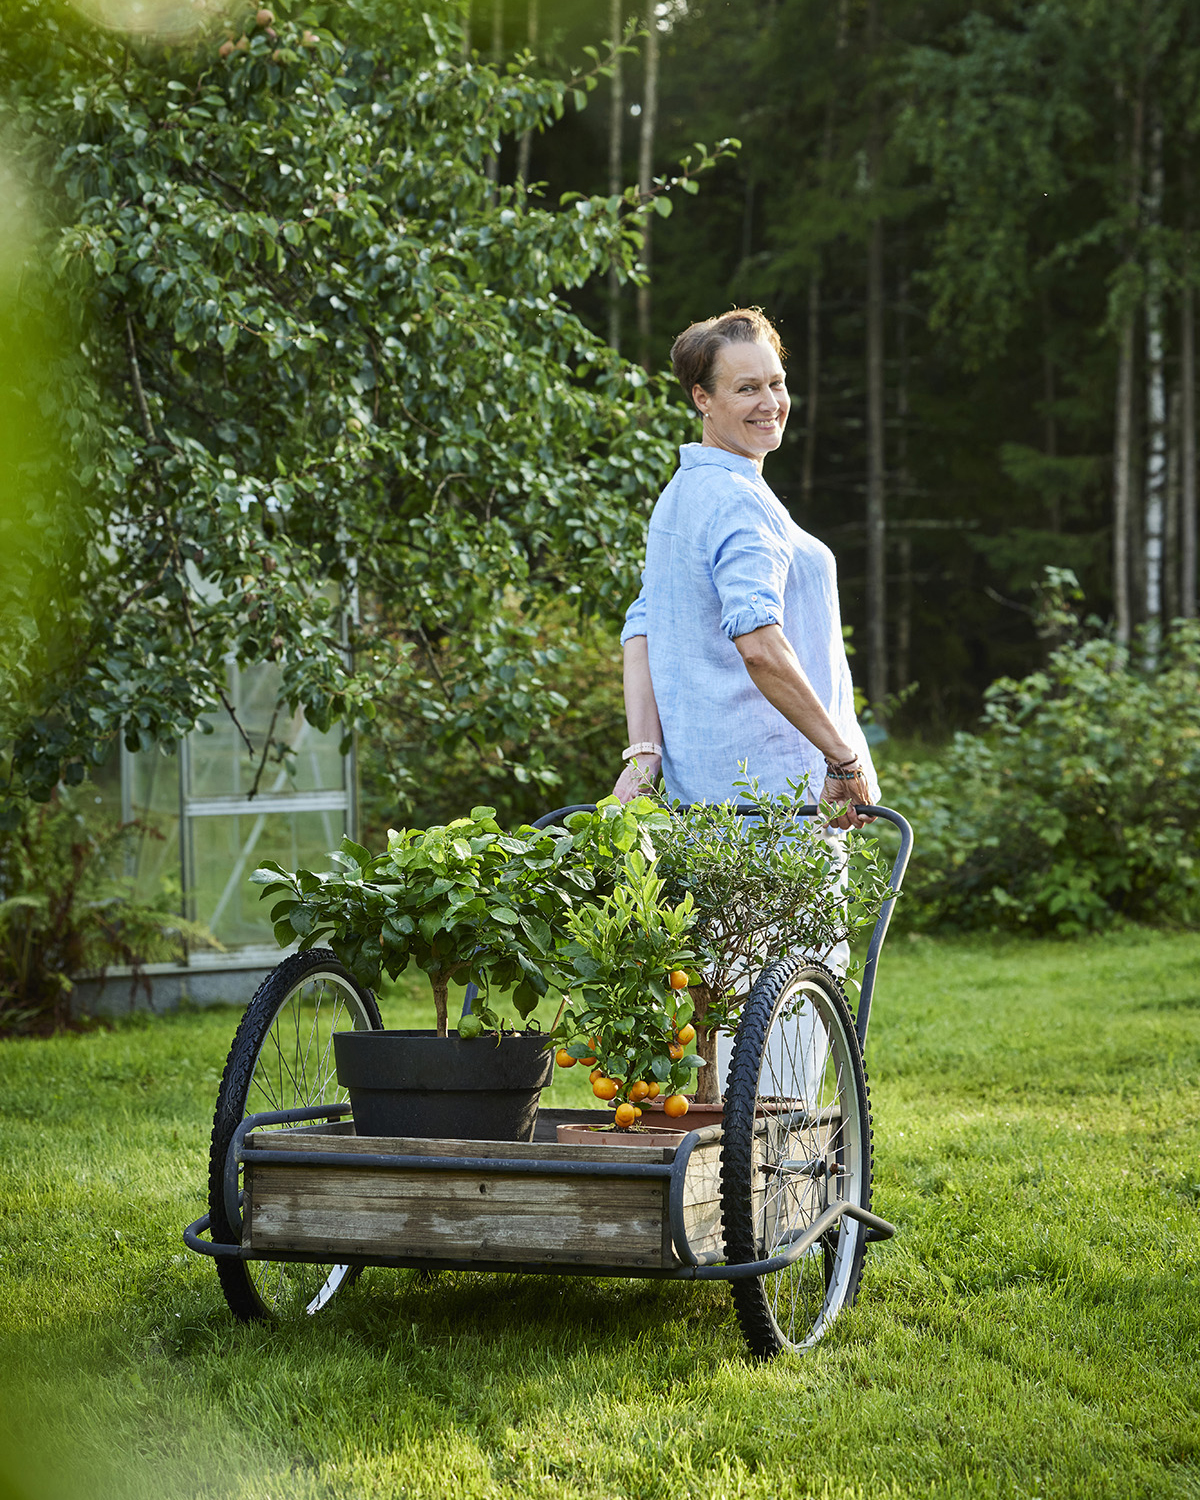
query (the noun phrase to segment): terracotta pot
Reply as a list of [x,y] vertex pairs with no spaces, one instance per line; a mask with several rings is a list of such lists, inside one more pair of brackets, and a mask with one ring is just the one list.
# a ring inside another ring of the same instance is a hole
[[[698,1103],[691,1100],[686,1115],[676,1119],[686,1129],[698,1129],[704,1126],[723,1123],[723,1103]],[[663,1115],[663,1098],[657,1098],[651,1101],[643,1101],[642,1106],[644,1112],[648,1110],[658,1117]]]
[[696,1127],[670,1128],[661,1126],[656,1122],[651,1128],[625,1131],[609,1127],[563,1124],[557,1125],[557,1139],[560,1144],[630,1146],[677,1147],[689,1129]]

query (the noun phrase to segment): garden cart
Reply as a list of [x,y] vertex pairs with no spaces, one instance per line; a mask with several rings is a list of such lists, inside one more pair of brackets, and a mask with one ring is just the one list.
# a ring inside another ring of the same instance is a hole
[[[726,1080],[723,1120],[682,1134],[677,1145],[564,1145],[556,1137],[559,1123],[608,1123],[608,1111],[543,1108],[530,1143],[359,1136],[334,1066],[332,1035],[344,1029],[383,1029],[375,999],[329,951],[317,948],[287,957],[262,983],[238,1027],[219,1089],[210,1156],[209,1212],[184,1231],[188,1248],[214,1258],[229,1307],[242,1320],[260,1319],[295,1310],[315,1315],[368,1266],[728,1281],[748,1346],[760,1358],[812,1346],[857,1294],[866,1245],[895,1231],[871,1210],[872,1132],[863,1054],[880,954],[913,841],[907,820],[887,808],[862,807],[900,830],[889,899],[882,905],[870,939],[855,1016],[832,972],[802,955],[770,959],[742,1004]],[[547,813],[535,826],[546,827],[585,807]]]

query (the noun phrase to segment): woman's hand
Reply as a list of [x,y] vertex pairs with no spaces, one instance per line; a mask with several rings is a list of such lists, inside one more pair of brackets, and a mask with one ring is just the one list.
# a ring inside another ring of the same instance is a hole
[[860,765],[851,776],[828,774],[824,782],[820,799],[821,803],[846,808],[841,816],[829,818],[827,826],[843,830],[862,827],[874,821],[874,817],[861,815],[855,811],[855,805],[871,804],[872,798],[865,772]]
[[613,794],[624,805],[638,796],[653,790],[657,783],[661,770],[661,755],[643,752],[627,763],[613,790]]

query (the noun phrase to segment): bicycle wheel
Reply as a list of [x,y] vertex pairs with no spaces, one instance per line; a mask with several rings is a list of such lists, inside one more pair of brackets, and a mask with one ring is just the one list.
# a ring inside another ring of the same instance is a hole
[[[724,1145],[721,1170],[723,1227],[728,1264],[766,1259],[793,1245],[828,1207],[842,1200],[869,1209],[872,1165],[869,1099],[865,1071],[850,1012],[838,981],[824,966],[798,957],[771,964],[753,988],[744,1005],[731,1058],[724,1116]],[[852,1304],[857,1294],[865,1249],[865,1230],[860,1223],[844,1215],[807,1251],[780,1272],[730,1282],[738,1319],[752,1354],[767,1359],[784,1350],[806,1350],[818,1341],[841,1309]]]
[[[334,1030],[382,1028],[375,997],[357,983],[329,949],[315,949],[287,957],[262,983],[250,1003],[235,1034],[218,1093],[210,1153],[209,1204],[212,1239],[227,1243],[241,1240],[240,1226],[229,1222],[224,1191],[224,1166],[233,1133],[248,1114],[346,1101],[347,1094],[337,1083],[332,1042]],[[342,1265],[328,1266],[221,1259],[215,1264],[231,1312],[246,1322],[298,1311],[313,1315],[358,1274],[355,1268]]]

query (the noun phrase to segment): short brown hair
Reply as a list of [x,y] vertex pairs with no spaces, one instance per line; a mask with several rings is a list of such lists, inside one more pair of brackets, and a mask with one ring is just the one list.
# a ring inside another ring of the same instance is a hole
[[729,342],[766,342],[782,360],[786,353],[774,325],[759,307],[734,309],[718,316],[692,324],[677,337],[671,349],[672,369],[690,401],[695,386],[699,385],[711,395],[716,362],[721,348]]

